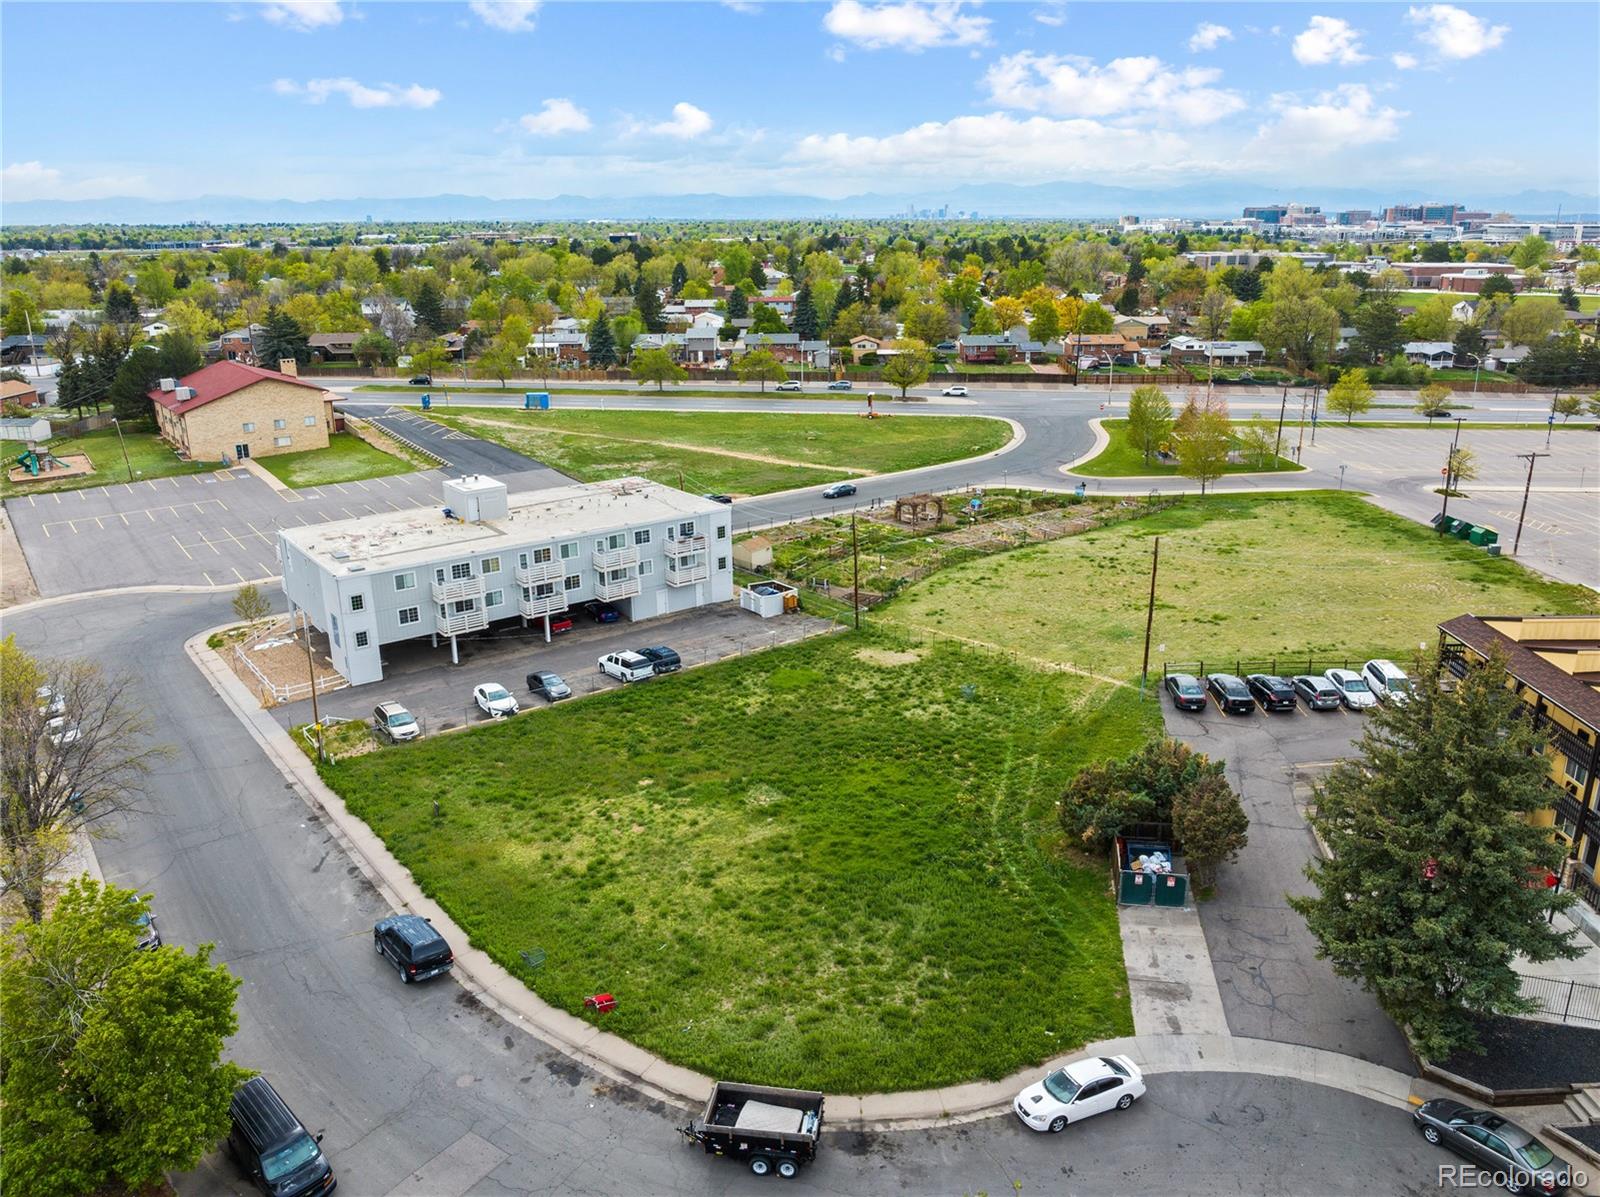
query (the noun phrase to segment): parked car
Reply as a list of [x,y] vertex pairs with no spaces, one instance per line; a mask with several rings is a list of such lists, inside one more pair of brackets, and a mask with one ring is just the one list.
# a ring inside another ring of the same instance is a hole
[[1548,1149],[1540,1140],[1518,1125],[1493,1112],[1470,1108],[1452,1098],[1437,1098],[1422,1103],[1412,1113],[1414,1123],[1427,1142],[1447,1148],[1488,1170],[1511,1193],[1559,1194],[1567,1191],[1573,1178],[1571,1166]]
[[52,746],[59,748],[69,746],[79,741],[82,735],[81,730],[76,724],[70,724],[65,716],[59,716],[46,720],[45,733]]
[[775,390],[781,392],[800,392],[803,388],[798,380],[788,379],[777,384]]
[[1376,697],[1383,701],[1400,704],[1410,701],[1412,687],[1408,675],[1389,659],[1373,659],[1363,665],[1362,676]]
[[[136,948],[140,950],[153,950],[162,946],[163,942],[153,913],[147,909],[137,912],[134,916],[133,921],[138,937]],[[130,903],[137,905],[138,896],[130,896]]]
[[449,971],[453,964],[453,954],[448,944],[427,919],[420,916],[407,914],[388,917],[377,922],[373,930],[375,950],[395,964],[404,984],[425,980]]
[[377,731],[394,743],[417,738],[421,733],[420,726],[414,716],[400,704],[393,701],[377,704],[374,711],[374,724]]
[[1141,1071],[1127,1055],[1082,1060],[1056,1070],[1021,1092],[1014,1102],[1014,1111],[1031,1130],[1059,1133],[1069,1124],[1111,1109],[1125,1110],[1146,1093]]
[[36,692],[36,699],[40,704],[38,709],[40,714],[50,717],[63,715],[66,710],[66,700],[65,695],[57,694],[50,685],[39,686]]
[[574,626],[573,616],[566,612],[552,613],[547,616],[549,629],[552,634],[570,631]]
[[1252,714],[1255,709],[1255,702],[1246,683],[1236,676],[1223,673],[1214,673],[1207,676],[1207,687],[1224,713]]
[[591,619],[598,623],[608,623],[617,622],[620,618],[620,612],[613,604],[599,600],[590,600],[584,604],[584,609]]
[[830,499],[852,496],[857,493],[857,488],[853,483],[841,482],[829,486],[823,490],[822,497]]
[[264,1077],[255,1075],[234,1092],[230,1105],[231,1127],[227,1142],[229,1153],[259,1190],[271,1197],[300,1197],[330,1193],[337,1187],[334,1175],[319,1146],[322,1135],[311,1136]]
[[571,696],[572,691],[559,674],[547,671],[535,671],[527,675],[528,690],[552,703]]
[[941,392],[942,396],[961,397],[966,397],[968,394],[968,389],[965,385],[959,384],[955,384],[945,387]]
[[1246,677],[1247,687],[1253,697],[1259,702],[1263,709],[1269,711],[1294,710],[1297,705],[1296,694],[1293,685],[1285,678],[1273,675],[1261,674],[1251,674]]
[[1420,414],[1430,420],[1438,418],[1449,418],[1451,414],[1447,409],[1439,407],[1435,407],[1424,410]]
[[853,384],[851,380],[847,379],[838,379],[828,383],[826,389],[832,391],[848,391],[853,389]]
[[414,386],[419,385],[430,386],[434,383],[430,375],[424,374],[420,374],[409,378],[409,384]]
[[725,505],[731,505],[734,501],[733,497],[727,494],[713,493],[703,496],[707,499]]
[[502,686],[494,683],[486,683],[475,686],[473,692],[474,701],[481,711],[495,718],[499,718],[517,714],[520,709],[514,696]]
[[1377,699],[1360,673],[1348,669],[1333,668],[1326,671],[1324,676],[1339,692],[1342,701],[1347,708],[1353,710],[1361,710],[1376,706]]
[[1293,678],[1293,685],[1297,694],[1311,710],[1336,710],[1342,705],[1342,692],[1325,677],[1321,675],[1298,675]]
[[601,672],[625,683],[647,679],[655,676],[655,668],[652,662],[640,654],[628,650],[604,655],[598,659],[598,667]]
[[1173,701],[1175,707],[1181,710],[1204,710],[1207,706],[1205,689],[1196,677],[1186,674],[1168,674],[1164,684]]
[[657,675],[678,671],[682,666],[681,658],[677,652],[666,646],[656,646],[639,649],[637,654],[651,662],[654,671]]

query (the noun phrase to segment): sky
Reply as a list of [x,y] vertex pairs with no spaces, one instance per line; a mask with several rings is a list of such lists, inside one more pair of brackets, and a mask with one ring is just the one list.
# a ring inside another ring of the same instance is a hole
[[1237,179],[1279,186],[1275,199],[1330,186],[1421,187],[1438,200],[1545,187],[1594,194],[1600,174],[1600,99],[1594,71],[1600,6],[1592,3],[1438,4],[980,3],[854,0],[596,3],[268,0],[233,3],[84,3],[5,0],[0,18],[0,200],[214,195],[301,199],[469,194],[495,198],[693,193],[845,195],[972,183],[1074,181],[1154,188]]

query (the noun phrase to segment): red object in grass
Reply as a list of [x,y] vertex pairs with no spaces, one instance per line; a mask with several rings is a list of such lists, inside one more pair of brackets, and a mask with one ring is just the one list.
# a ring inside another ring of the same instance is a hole
[[584,998],[584,1007],[600,1013],[610,1012],[616,1008],[617,1000],[611,993],[601,993]]

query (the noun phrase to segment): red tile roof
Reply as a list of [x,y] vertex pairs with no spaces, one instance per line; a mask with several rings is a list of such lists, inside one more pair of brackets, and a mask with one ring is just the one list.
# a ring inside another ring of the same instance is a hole
[[195,395],[180,402],[175,393],[156,389],[148,392],[148,397],[177,414],[183,414],[261,381],[276,381],[319,391],[324,389],[300,378],[235,361],[218,361],[177,381],[179,386],[193,388]]

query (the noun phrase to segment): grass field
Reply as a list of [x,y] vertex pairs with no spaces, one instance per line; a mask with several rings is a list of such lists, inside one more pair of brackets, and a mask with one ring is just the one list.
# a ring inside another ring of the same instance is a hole
[[[906,1089],[1000,1076],[1088,1041],[1132,1032],[1118,925],[1101,861],[1082,862],[1064,849],[1052,809],[1062,785],[1087,759],[1129,751],[1159,726],[1155,706],[1132,691],[1019,668],[999,656],[951,647],[902,653],[898,639],[868,633],[821,638],[511,720],[325,766],[325,775],[479,945],[558,1007],[580,1014],[584,995],[610,990],[621,1002],[604,1027],[678,1063],[719,1077],[848,1092]],[[519,954],[537,947],[548,953],[542,969],[530,973]]]
[[[535,381],[512,386],[474,385],[469,387],[412,386],[404,382],[356,385],[350,389],[356,393],[391,393],[399,392],[427,393],[433,395],[435,408],[469,406],[473,395],[520,396],[530,392],[544,391],[555,397],[594,398],[616,394],[657,394],[653,385],[643,389],[631,382],[623,380],[616,383],[583,387],[553,385],[547,388],[541,382]],[[748,388],[670,387],[660,394],[673,398],[758,399],[783,399],[796,397],[794,392],[777,392],[773,383],[763,392],[756,385]],[[821,381],[812,378],[805,383],[802,398],[851,401],[864,405],[867,393],[875,391],[881,400],[891,390],[884,384],[858,383],[856,389],[848,392],[827,391]]]
[[905,416],[868,420],[852,415],[571,410],[537,413],[459,408],[445,414],[434,410],[430,416],[449,426],[506,445],[585,481],[635,474],[700,493],[760,494],[858,476],[913,468],[985,453],[1006,445],[1012,434],[1008,423],[981,417]]
[[383,451],[349,432],[331,435],[327,449],[264,456],[256,459],[257,463],[289,487],[298,488],[383,477],[429,468],[429,464],[420,464]]
[[1464,613],[1600,612],[1600,597],[1581,587],[1550,582],[1517,565],[1373,507],[1356,496],[1324,492],[1291,496],[1234,496],[1192,499],[1149,517],[944,570],[909,589],[873,618],[907,629],[954,633],[1006,649],[1121,677],[1138,671],[1142,651],[1153,536],[1162,536],[1151,661],[1259,657],[1310,650],[1407,659],[1420,642],[1434,642],[1437,622]]
[[[1101,423],[1110,438],[1105,450],[1089,461],[1073,467],[1074,474],[1096,477],[1175,476],[1179,473],[1178,466],[1153,460],[1146,464],[1142,451],[1128,439],[1126,419],[1104,419]],[[1274,465],[1264,469],[1245,463],[1229,463],[1224,470],[1226,474],[1262,472],[1295,472],[1305,468],[1280,456]]]
[[3,457],[6,472],[0,475],[0,497],[53,492],[129,482],[129,465],[138,480],[213,471],[221,464],[215,461],[196,462],[180,460],[170,446],[153,432],[122,430],[128,459],[125,463],[116,428],[108,428],[53,442],[50,449],[59,456],[78,453],[86,454],[97,468],[95,473],[79,477],[33,483],[11,483],[8,472],[26,446],[20,442],[0,441],[0,453]]

